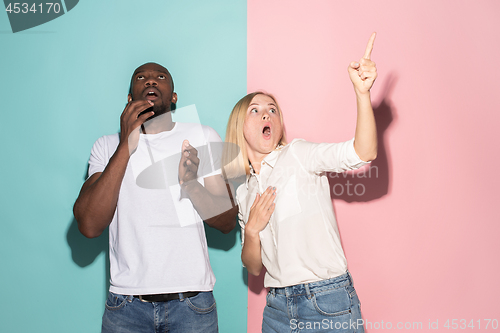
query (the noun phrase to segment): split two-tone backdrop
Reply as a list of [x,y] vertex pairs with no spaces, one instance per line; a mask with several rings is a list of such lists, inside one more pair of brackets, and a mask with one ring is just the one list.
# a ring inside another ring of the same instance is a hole
[[[346,69],[349,62],[361,58],[371,32],[378,32],[372,58],[378,64],[379,77],[372,91],[379,133],[379,156],[363,174],[329,175],[342,241],[361,302],[368,333],[387,328],[414,331],[498,331],[499,323],[500,232],[498,159],[499,71],[496,58],[500,51],[499,3],[495,1],[338,1],[334,0],[162,1],[110,1],[84,0],[63,6],[65,13],[46,23],[13,34],[7,12],[0,14],[0,81],[2,161],[0,165],[0,239],[1,275],[0,332],[98,332],[108,285],[107,236],[89,240],[78,234],[71,207],[85,178],[91,145],[100,136],[117,132],[132,70],[148,60],[166,65],[174,77],[180,107],[195,104],[202,123],[214,127],[223,138],[231,107],[249,91],[262,89],[275,94],[283,110],[289,139],[299,137],[314,141],[335,142],[353,137],[356,117],[354,93]],[[215,291],[218,304],[220,332],[259,332],[265,292],[261,278],[249,278],[240,263],[240,231],[225,235],[207,229],[212,264],[217,280]]]

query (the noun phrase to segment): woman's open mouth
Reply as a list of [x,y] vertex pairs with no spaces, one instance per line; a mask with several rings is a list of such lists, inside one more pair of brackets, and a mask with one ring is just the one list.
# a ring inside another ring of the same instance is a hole
[[263,130],[262,131],[263,136],[267,139],[270,138],[271,134],[271,130],[270,126],[264,126]]

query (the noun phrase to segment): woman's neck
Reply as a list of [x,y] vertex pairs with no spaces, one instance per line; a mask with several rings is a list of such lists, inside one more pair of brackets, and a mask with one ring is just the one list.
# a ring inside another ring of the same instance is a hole
[[247,150],[248,156],[248,158],[253,169],[256,174],[260,174],[261,163],[268,154],[264,154]]

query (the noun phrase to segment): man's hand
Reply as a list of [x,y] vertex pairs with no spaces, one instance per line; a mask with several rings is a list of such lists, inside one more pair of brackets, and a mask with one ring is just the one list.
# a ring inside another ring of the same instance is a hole
[[179,184],[181,185],[188,182],[192,180],[197,180],[197,173],[200,160],[197,156],[199,152],[195,148],[190,145],[188,140],[184,140],[182,145],[181,152],[182,150],[181,159],[179,165]]
[[373,47],[374,42],[376,35],[375,31],[371,36],[366,48],[364,56],[357,62],[351,62],[348,68],[349,75],[352,82],[357,93],[362,94],[366,94],[371,88],[377,76],[377,72],[375,63],[371,59],[371,54]]
[[197,181],[198,176],[197,174],[200,161],[197,150],[191,146],[188,140],[184,140],[181,147],[182,151],[179,166],[179,183],[181,186],[182,194],[189,198],[200,216],[208,225],[219,230],[224,233],[230,232],[234,227],[236,223],[236,216],[238,212],[238,206],[233,204],[231,188],[223,179],[220,175],[215,175],[204,178],[204,186]]
[[138,101],[129,101],[122,114],[120,118],[120,124],[121,128],[120,133],[120,145],[127,143],[128,147],[129,155],[133,153],[137,147],[139,138],[139,129],[142,124],[149,118],[154,115],[154,111],[146,112],[139,116],[139,114],[154,105],[154,103],[148,100],[140,100]]

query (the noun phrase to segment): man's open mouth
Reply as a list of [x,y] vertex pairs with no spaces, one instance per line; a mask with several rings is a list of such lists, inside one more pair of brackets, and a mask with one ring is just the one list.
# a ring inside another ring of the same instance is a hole
[[150,88],[145,91],[145,96],[144,94],[145,99],[150,100],[154,100],[158,98],[159,94],[157,90],[153,88]]

